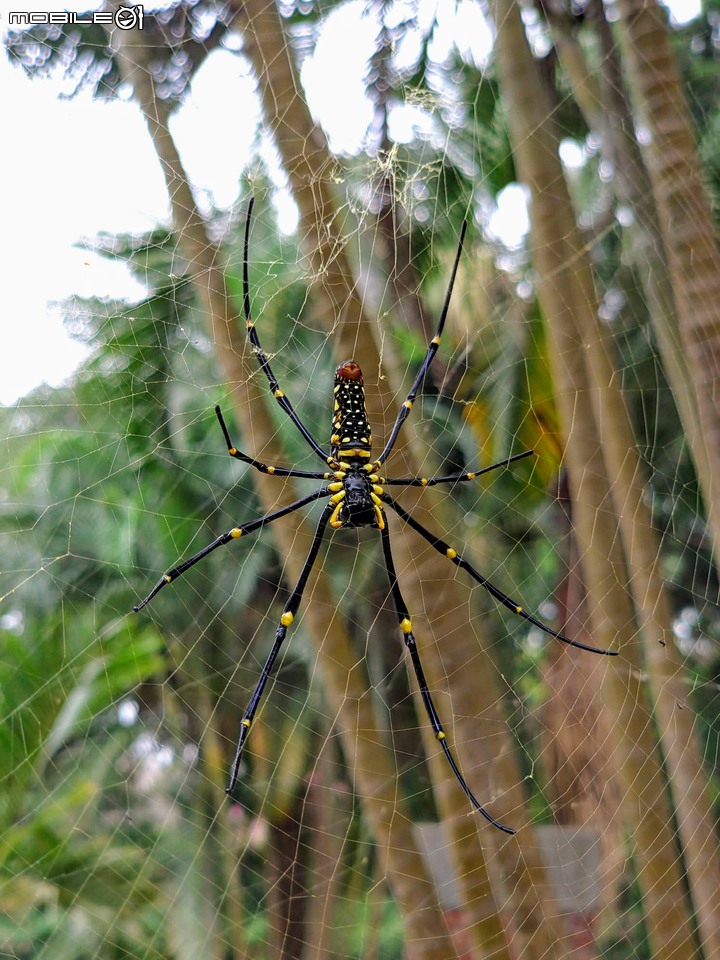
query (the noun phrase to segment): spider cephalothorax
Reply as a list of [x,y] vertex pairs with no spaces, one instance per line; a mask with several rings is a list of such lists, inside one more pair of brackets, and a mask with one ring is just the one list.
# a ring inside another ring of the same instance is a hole
[[384,486],[427,486],[472,481],[482,474],[531,455],[532,451],[524,451],[479,471],[424,477],[384,478],[377,472],[390,454],[439,346],[462,250],[466,226],[464,222],[438,327],[380,455],[371,460],[372,437],[366,411],[362,371],[354,359],[341,363],[336,369],[330,453],[325,452],[303,423],[277,381],[267,357],[262,348],[251,316],[248,271],[249,235],[253,203],[251,199],[246,220],[243,269],[243,299],[248,337],[276,400],[329,472],[311,472],[290,468],[269,466],[239,451],[232,442],[219,407],[215,409],[230,455],[263,473],[279,476],[308,478],[330,482],[285,507],[225,532],[193,556],[169,570],[133,609],[139,612],[162,589],[214,550],[319,499],[327,498],[308,554],[299,577],[284,606],[273,644],[240,725],[240,732],[227,793],[231,793],[237,780],[243,749],[265,687],[287,633],[300,606],[302,596],[328,526],[333,528],[370,526],[379,529],[390,591],[402,636],[414,670],[427,716],[456,779],[475,808],[494,826],[507,833],[516,832],[493,818],[480,804],[468,786],[452,754],[425,679],[408,609],[402,595],[394,565],[385,507],[389,507],[439,553],[480,583],[499,603],[538,628],[569,645],[600,654],[615,655],[616,651],[602,650],[566,638],[524,610],[522,606],[498,589],[452,546],[420,524],[384,490]]

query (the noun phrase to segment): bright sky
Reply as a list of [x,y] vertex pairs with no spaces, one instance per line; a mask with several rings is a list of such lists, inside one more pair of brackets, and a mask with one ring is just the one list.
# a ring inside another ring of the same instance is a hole
[[[99,233],[140,232],[168,219],[168,204],[160,169],[138,109],[132,103],[94,102],[85,94],[72,101],[59,101],[60,83],[29,79],[0,52],[0,127],[9,133],[3,156],[3,199],[5,228],[2,233],[4,348],[0,353],[0,403],[9,404],[44,380],[55,385],[70,375],[82,356],[82,348],[67,337],[56,302],[75,296],[141,296],[121,264],[109,264],[82,244]],[[195,189],[210,195],[219,207],[229,206],[238,195],[238,181],[247,163],[257,117],[257,106],[250,81],[238,70],[238,58],[219,50],[209,58],[194,81],[192,96],[176,115],[172,129]],[[330,132],[333,149],[350,151],[359,141],[370,119],[370,108],[362,96],[362,80],[375,29],[368,19],[358,21],[359,0],[334,14],[302,76],[312,105]],[[481,36],[482,22],[474,18],[475,4],[461,3],[456,7],[439,0],[440,32],[450,30],[450,18],[463,17],[463,35]],[[40,0],[23,0],[12,7],[25,10],[88,10],[93,0],[69,0],[56,4]],[[524,223],[524,198],[516,188],[507,193],[507,222]],[[669,5],[683,21],[697,15],[701,0],[675,0]],[[237,110],[233,124],[227,122],[227,103],[255,104],[255,109]],[[398,115],[397,124],[409,126],[417,118],[411,109]],[[330,97],[324,93],[328,74],[334,78]],[[284,227],[292,228],[292,212],[286,212]],[[396,130],[398,140],[406,131]]]

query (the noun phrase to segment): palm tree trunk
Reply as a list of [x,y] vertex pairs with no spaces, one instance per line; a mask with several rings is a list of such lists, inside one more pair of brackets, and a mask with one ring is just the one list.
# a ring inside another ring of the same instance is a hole
[[[217,723],[217,715],[210,691],[201,686],[195,711],[199,722],[203,722],[208,718],[205,728],[201,731],[203,746],[201,757],[202,769],[202,813],[205,819],[204,832],[207,841],[203,843],[203,857],[215,874],[214,883],[210,888],[218,891],[221,902],[220,909],[215,911],[225,921],[219,923],[217,957],[221,960],[250,960],[251,953],[247,947],[240,893],[240,884],[226,822],[217,816],[217,797],[222,795],[227,776],[223,742]],[[203,946],[205,960],[212,960],[208,946]]]
[[618,49],[601,3],[589,9],[598,36],[600,55],[600,84],[592,80],[598,75],[589,65],[574,30],[553,31],[553,36],[562,31],[562,42],[556,47],[573,85],[573,92],[589,127],[602,138],[603,155],[615,172],[609,184],[615,192],[618,203],[629,206],[633,213],[633,223],[626,228],[633,265],[638,274],[656,333],[663,363],[699,475],[711,476],[708,452],[702,432],[697,397],[680,336],[675,300],[660,222],[648,171],[635,136],[633,119],[628,96],[623,81]]
[[[357,662],[326,578],[319,570],[304,611],[314,640],[327,689],[341,720],[344,748],[374,834],[384,854],[388,875],[406,924],[408,956],[412,960],[443,960],[453,952],[434,890],[412,838],[410,818],[404,813],[395,788],[397,776],[389,753],[376,747],[381,738],[376,728],[364,665]],[[197,207],[168,125],[169,109],[155,94],[149,60],[151,54],[141,43],[134,45],[131,32],[115,31],[114,40],[125,78],[133,85],[135,97],[141,107],[165,177],[179,243],[185,257],[225,381],[232,385],[235,410],[243,435],[266,439],[262,447],[263,457],[275,462],[283,459],[265,403],[265,397],[251,371],[252,352],[238,335],[238,323],[225,282],[220,251],[210,237]],[[283,524],[275,524],[273,531],[291,579],[296,580],[312,538],[306,523],[295,513]],[[280,493],[262,482],[257,489],[264,510],[275,509],[297,498],[289,482]]]
[[350,939],[346,917],[342,914],[346,839],[351,828],[353,803],[351,793],[340,777],[339,765],[334,755],[336,751],[335,739],[331,736],[325,738],[311,773],[308,788],[305,817],[314,836],[308,874],[308,892],[310,903],[306,918],[307,934],[303,960],[333,960],[350,952]]
[[[614,479],[613,492],[630,573],[630,587],[643,632],[650,682],[663,750],[668,767],[693,902],[698,919],[700,936],[707,960],[720,958],[720,857],[701,746],[695,731],[696,719],[686,700],[688,678],[672,632],[672,605],[659,568],[660,545],[645,498],[646,480],[637,457],[632,428],[621,392],[611,385],[619,381],[607,345],[606,331],[600,330],[589,265],[581,260],[576,271],[584,287],[575,316],[586,343],[589,368],[593,382],[597,418],[611,475]],[[602,43],[607,110],[604,116],[616,118],[608,134],[619,160],[617,180],[621,200],[633,202],[649,270],[642,274],[669,374],[683,419],[692,435],[700,432],[697,402],[684,355],[673,336],[674,298],[665,267],[664,248],[647,172],[634,139],[629,135],[630,119],[618,69],[613,71],[615,59],[607,22],[601,17],[599,24]],[[704,444],[697,447],[699,473],[708,453]]]
[[716,825],[708,790],[708,773],[704,768],[695,715],[687,703],[688,679],[683,658],[674,640],[672,604],[660,570],[660,545],[645,497],[645,479],[635,451],[634,436],[622,393],[612,385],[619,381],[607,348],[606,332],[599,329],[597,310],[592,308],[592,281],[589,264],[578,263],[578,274],[586,283],[574,315],[584,341],[593,390],[597,421],[609,470],[614,479],[611,492],[618,516],[629,574],[629,587],[639,622],[652,700],[677,815],[678,827],[690,889],[706,960],[720,960],[720,851],[715,830]]
[[554,340],[560,410],[568,439],[566,452],[582,566],[588,588],[595,641],[605,647],[618,641],[624,658],[631,660],[629,672],[621,659],[609,665],[603,690],[619,723],[618,753],[628,796],[636,803],[639,873],[655,956],[687,960],[695,952],[692,923],[684,895],[681,870],[675,852],[672,822],[647,694],[637,677],[639,651],[633,645],[633,612],[625,588],[624,560],[616,533],[618,521],[610,497],[610,488],[600,438],[590,397],[608,371],[602,369],[591,385],[586,361],[588,330],[578,330],[577,315],[593,309],[594,293],[586,280],[589,276],[557,152],[550,100],[542,94],[543,82],[529,48],[518,9],[513,0],[496,0],[497,54],[502,89],[508,103],[512,139],[519,173],[532,190],[532,258],[539,275],[538,294]]
[[[714,542],[716,562],[720,562],[720,408],[717,399],[720,386],[720,260],[710,201],[706,190],[682,83],[668,34],[666,11],[653,0],[620,0],[617,7],[621,15],[618,27],[626,70],[640,122],[648,127],[651,135],[645,154],[660,221],[676,303],[681,337],[696,394],[700,421],[689,435]],[[702,443],[706,451],[696,452]]]
[[307,793],[305,782],[304,788],[295,798],[286,815],[273,820],[270,826],[265,856],[266,866],[268,939],[272,957],[276,960],[302,960],[306,933],[305,917],[309,901],[307,889],[308,851],[305,840],[306,828],[304,821],[304,811]]
[[634,134],[634,123],[628,95],[623,82],[618,50],[602,7],[599,4],[597,23],[602,61],[603,124],[597,131],[603,138],[603,149],[617,172],[612,182],[619,202],[630,206],[636,221],[629,230],[634,267],[639,274],[649,313],[656,331],[663,364],[699,474],[709,476],[710,470],[707,447],[702,436],[697,397],[679,333],[675,297],[669,271],[659,216],[647,167]]
[[[388,370],[388,380],[382,379],[380,354],[356,289],[335,218],[335,199],[331,189],[333,164],[321,132],[312,122],[290,55],[290,46],[275,4],[259,0],[247,0],[241,7],[253,28],[246,36],[246,49],[259,78],[266,114],[269,118],[300,209],[302,228],[333,331],[332,345],[339,360],[353,355],[366,374],[368,410],[380,437],[388,430],[398,406],[394,370]],[[467,623],[466,605],[454,577],[454,566],[444,571],[427,545],[411,532],[394,538],[397,565],[414,618],[429,685],[434,690],[442,689],[452,676],[452,703],[459,718],[453,725],[443,709],[444,721],[453,744],[461,745],[462,762],[474,783],[489,783],[503,802],[502,816],[510,815],[518,827],[525,817],[525,799],[511,741],[498,708],[501,698],[496,668]],[[453,833],[453,852],[478,951],[484,950],[490,924],[487,914],[489,881],[481,847],[494,847],[500,839],[468,816],[467,801],[434,744],[429,754],[438,803]],[[545,872],[534,844],[527,851],[521,841],[510,839],[500,843],[499,855],[512,901],[507,908],[517,920],[519,951],[527,960],[552,955],[559,960],[566,954],[552,904],[540,902],[538,891]],[[446,518],[439,499],[428,489],[419,497],[400,498],[422,524],[437,530]],[[393,455],[393,470],[416,472],[407,432]],[[496,921],[493,937],[500,947],[501,931]],[[489,705],[478,718],[479,703]],[[400,523],[394,523],[395,534],[400,533]],[[430,581],[434,591],[422,589]],[[431,641],[442,637],[442,647]]]

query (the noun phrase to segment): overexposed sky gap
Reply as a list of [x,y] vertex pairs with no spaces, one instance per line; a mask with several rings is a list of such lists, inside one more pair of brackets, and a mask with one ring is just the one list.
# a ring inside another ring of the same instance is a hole
[[[89,249],[97,233],[140,233],[168,220],[169,209],[161,171],[139,110],[133,103],[93,101],[87,92],[72,100],[59,100],[62,80],[30,80],[4,56],[0,56],[0,122],[7,138],[4,152],[3,309],[10,347],[0,352],[0,403],[9,404],[43,381],[56,385],[69,376],[84,356],[84,349],[68,337],[58,303],[74,296],[139,297],[143,292],[122,265],[100,258]],[[246,171],[256,133],[259,108],[253,82],[239,57],[220,49],[211,54],[194,79],[192,94],[172,119],[172,129],[199,200],[205,197],[220,208],[230,207],[238,195],[240,178]],[[373,114],[363,91],[363,78],[378,26],[363,11],[363,0],[352,0],[328,17],[313,56],[304,66],[302,75],[312,109],[328,132],[332,149],[342,154],[357,151]],[[452,45],[454,36],[474,36],[474,44],[462,50],[480,65],[489,51],[491,36],[475,2],[437,0],[436,56]],[[524,191],[518,186],[505,190],[499,211],[491,220],[490,230],[512,245],[520,243],[528,225]],[[410,104],[395,114],[393,132],[397,140],[408,139],[423,114]],[[677,18],[688,19],[699,10],[699,0],[676,0],[671,6]],[[281,230],[293,229],[295,214],[290,203],[278,212]],[[65,0],[61,9],[81,11],[93,8],[92,0]],[[48,10],[47,0],[23,0],[23,10]],[[243,104],[229,123],[228,104]]]

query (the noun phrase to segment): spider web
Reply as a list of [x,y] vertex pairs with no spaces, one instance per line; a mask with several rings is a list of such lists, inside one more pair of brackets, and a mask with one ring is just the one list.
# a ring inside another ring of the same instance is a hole
[[[608,693],[613,661],[566,647],[506,610],[388,511],[395,562],[431,692],[461,770],[478,801],[519,833],[509,840],[474,813],[433,738],[397,624],[376,530],[341,530],[327,538],[252,728],[232,800],[224,792],[242,718],[317,522],[318,504],[212,553],[135,615],[129,612],[163,573],[225,531],[311,491],[318,484],[263,475],[229,458],[212,407],[220,403],[238,449],[275,465],[323,469],[272,398],[243,335],[242,235],[248,198],[256,196],[249,262],[253,317],[279,383],[321,447],[329,444],[332,380],[341,345],[373,360],[364,370],[377,454],[415,375],[441,312],[463,217],[471,224],[439,353],[383,476],[476,470],[532,447],[536,455],[472,483],[390,493],[524,608],[577,641],[603,647],[585,583],[590,550],[577,535],[578,518],[593,496],[568,475],[554,344],[537,298],[537,264],[531,264],[505,103],[482,38],[489,29],[479,6],[343,5],[282,8],[285,41],[318,126],[302,153],[329,186],[310,218],[261,92],[276,79],[274,59],[260,72],[253,51],[262,31],[210,3],[150,9],[135,66],[173,112],[168,128],[185,170],[167,191],[154,159],[140,170],[151,136],[94,138],[133,178],[137,219],[81,242],[86,263],[121,268],[136,290],[131,296],[75,295],[62,306],[66,324],[88,354],[60,387],[42,385],[3,409],[1,679],[3,769],[1,955],[20,958],[441,958],[663,957],[653,897],[679,890],[677,957],[695,957],[704,935],[695,847],[686,845],[687,806],[670,807],[665,782],[672,763],[629,718],[661,723],[634,621],[623,704]],[[609,200],[607,167],[598,138],[583,125],[570,76],[558,68],[554,112],[564,133],[561,154],[600,293],[599,336],[612,350],[633,426],[664,579],[672,601],[668,640],[682,664],[680,710],[691,717],[705,788],[718,768],[717,577],[696,474],[625,232],[632,215]],[[58,125],[76,107],[142,117],[102,32],[48,32],[10,55],[53,76],[31,80],[76,98],[53,103]],[[638,812],[651,794],[668,805],[667,848],[650,845]],[[706,157],[714,145],[708,76],[688,75]],[[560,42],[536,11],[525,12],[526,30],[539,58]],[[350,272],[355,299],[332,301],[343,268]],[[139,185],[151,178],[177,229]],[[636,752],[634,781],[620,762],[629,738]],[[205,241],[191,251],[181,241],[200,221]],[[108,183],[93,172],[83,188],[100,199]],[[676,35],[686,57],[703,30]],[[620,552],[616,578],[630,594],[628,575]],[[294,114],[281,136],[302,135]],[[334,214],[318,228],[325,196]],[[83,141],[64,148],[80,162]],[[91,103],[92,93],[121,101]]]

